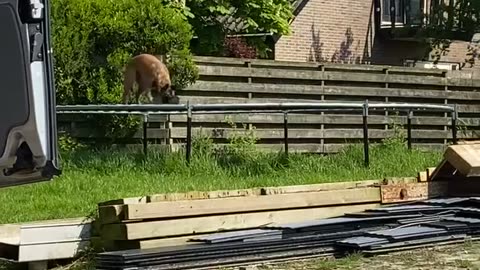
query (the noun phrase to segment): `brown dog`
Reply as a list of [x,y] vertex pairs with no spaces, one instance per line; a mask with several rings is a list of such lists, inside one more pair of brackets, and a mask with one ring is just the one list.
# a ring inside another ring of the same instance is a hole
[[161,103],[178,103],[178,97],[176,97],[174,89],[172,88],[170,76],[168,69],[165,64],[156,57],[149,54],[141,54],[133,57],[127,64],[124,74],[124,87],[123,100],[124,104],[128,103],[130,93],[133,91],[133,85],[135,81],[139,87],[135,95],[136,101],[138,104],[140,95],[146,96],[150,102]]

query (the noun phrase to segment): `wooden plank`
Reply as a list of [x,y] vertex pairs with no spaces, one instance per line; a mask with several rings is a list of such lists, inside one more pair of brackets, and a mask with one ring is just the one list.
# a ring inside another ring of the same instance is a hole
[[69,259],[76,258],[82,255],[89,247],[91,241],[86,240],[86,241],[61,242],[55,243],[40,244],[34,245],[21,245],[19,248],[19,253],[18,262],[24,262],[48,260]]
[[[288,132],[289,138],[294,139],[331,139],[335,138],[346,139],[359,139],[363,138],[363,129],[357,129],[297,129],[291,128]],[[201,128],[192,128],[192,136],[206,135],[212,138],[228,138],[234,134],[241,135],[245,135],[251,131],[240,129],[235,130],[230,128],[209,128],[203,127]],[[437,139],[450,139],[452,136],[450,131],[436,130],[412,130],[412,138]],[[273,129],[262,129],[258,128],[254,130],[255,136],[260,139],[284,139],[284,133],[283,128]],[[394,135],[394,130],[374,129],[369,129],[369,138],[374,139],[381,139]],[[186,128],[171,128],[171,138],[186,138]],[[467,132],[470,136],[462,134],[456,135],[459,137],[470,137],[473,135],[471,130]]]
[[[342,150],[354,144],[355,143],[330,143],[326,144],[314,143],[296,143],[294,144],[289,144],[289,152],[294,153],[337,153]],[[412,148],[417,149],[423,151],[444,151],[446,147],[443,143],[433,144],[435,143],[412,143]],[[255,145],[257,150],[264,152],[275,152],[284,151],[284,145],[279,143],[275,144],[266,144],[260,143]],[[174,151],[178,148],[184,147],[178,143],[172,146]],[[217,146],[220,147],[226,145],[221,143],[216,143]],[[369,145],[374,145],[374,142]]]
[[427,175],[427,180],[430,181],[433,173],[434,172],[436,168],[434,167],[429,167],[429,169],[428,167],[426,171]]
[[[92,132],[92,129],[88,127],[78,127],[70,131],[70,135],[77,138],[116,138],[112,136],[105,136],[102,134],[98,132]],[[148,129],[147,130],[147,137],[150,138],[168,138],[169,130],[167,129],[156,128],[154,129],[150,128]],[[143,131],[142,129],[139,129],[127,137],[134,139],[143,139]]]
[[418,177],[419,181],[423,182],[427,181],[428,177],[427,176],[427,172],[425,171],[422,171],[418,172]]
[[295,193],[315,192],[324,191],[332,191],[354,189],[358,188],[373,187],[379,185],[384,181],[382,180],[367,180],[363,181],[346,181],[340,182],[324,183],[305,185],[282,186],[276,187],[266,187],[260,188],[261,192],[261,195],[273,195]]
[[195,56],[194,60],[196,64],[202,64],[206,65],[210,64],[231,65],[241,65],[245,66],[246,63],[251,63],[251,66],[256,67],[274,67],[303,68],[309,68],[316,69],[322,66],[326,69],[338,69],[348,71],[362,71],[379,72],[384,73],[386,69],[395,73],[418,74],[428,74],[432,75],[443,76],[445,72],[442,70],[419,68],[421,67],[401,67],[385,65],[350,64],[325,63],[307,62],[285,61],[262,59],[251,59],[228,57]]
[[0,226],[0,242],[16,245],[47,243],[63,241],[69,241],[88,240],[91,236],[91,224],[92,220],[87,218],[72,218],[70,219],[58,219],[37,221],[33,222],[10,224],[5,224]]
[[27,245],[16,245],[0,243],[0,258],[4,259],[8,261],[23,263],[24,262],[45,261],[63,259],[70,259],[79,257],[90,247],[90,240],[85,240],[83,241],[68,241],[52,243],[43,243]]
[[20,243],[20,234],[21,226],[18,224],[4,224],[0,225],[0,243],[4,243],[11,244],[15,245]]
[[[309,70],[300,69],[296,70],[276,68],[252,68],[242,67],[220,66],[212,66],[198,65],[199,73],[200,76],[215,76],[238,77],[246,77],[276,79],[316,80],[335,81],[363,82],[382,83],[381,82],[426,85],[447,85],[447,78],[429,76],[417,76],[393,74],[383,74],[352,72],[333,71]],[[465,86],[472,86],[469,84]]]
[[[366,180],[364,181],[351,181],[328,183],[324,183],[305,185],[301,185],[274,187],[264,187],[248,189],[232,190],[223,190],[203,192],[204,191],[197,191],[182,193],[170,193],[149,195],[136,198],[127,198],[102,202],[98,203],[99,221],[102,224],[113,223],[119,221],[118,217],[124,215],[123,204],[130,204],[154,202],[189,200],[193,199],[197,200],[202,199],[225,198],[248,196],[268,195],[292,193],[305,192],[310,192],[336,190],[374,186],[383,182],[385,180]],[[408,178],[402,178],[401,181],[408,181]]]
[[[327,113],[323,115],[317,114],[304,114],[290,113],[288,116],[288,120],[289,124],[302,124],[319,125],[323,124],[334,125],[345,125],[362,124],[362,115],[333,115]],[[233,121],[239,123],[265,124],[269,123],[274,124],[283,124],[284,118],[283,114],[263,113],[257,114],[244,114],[230,115]],[[414,116],[412,119],[412,125],[431,126],[429,125],[436,126],[451,125],[451,117],[432,117]],[[407,124],[407,116],[393,116],[371,115],[368,118],[369,125],[388,124],[395,122],[399,124]],[[200,114],[192,116],[192,123],[202,123],[202,125],[208,125],[208,123],[218,123],[225,122],[226,115],[212,114]],[[476,126],[480,124],[480,119],[476,118],[463,118],[462,116],[461,121],[468,125]],[[185,115],[171,115],[171,122],[186,122],[187,119]]]
[[205,191],[193,191],[181,193],[167,193],[147,195],[146,196],[117,199],[98,203],[98,206],[129,204],[157,202],[168,201],[187,200],[194,199],[192,200],[205,199],[236,197],[249,196],[256,195],[260,195],[260,190],[255,188],[249,189],[227,190]]
[[30,244],[49,243],[53,243],[63,241],[73,241],[86,240],[90,239],[91,233],[91,222],[67,225],[36,226],[22,227],[20,233],[20,245]]
[[415,98],[445,99],[460,100],[480,100],[480,93],[468,91],[455,91],[433,90],[415,89],[393,88],[364,87],[360,86],[326,86],[302,84],[285,84],[263,83],[254,83],[248,84],[241,82],[207,81],[203,81],[199,80],[194,84],[188,87],[184,90],[177,93],[180,95],[187,94],[188,91],[212,92],[221,95],[224,93],[260,93],[280,95],[330,95],[353,96],[361,95],[366,97],[371,96]]
[[123,205],[124,213],[123,217],[119,216],[119,220],[125,220],[171,218],[236,213],[242,213],[260,211],[302,208],[344,204],[377,202],[380,201],[380,192],[378,188],[370,187],[366,188],[362,188],[313,192],[289,193],[266,196],[257,196],[226,198],[203,200],[190,200],[141,204]]
[[410,183],[401,184],[393,185],[381,185],[381,204],[392,203],[413,201],[426,199],[446,195],[448,186],[446,182],[432,182]]
[[399,184],[406,183],[417,183],[418,181],[419,180],[415,177],[385,177],[383,181],[383,185]]
[[270,79],[286,79],[311,80],[323,80],[324,78],[323,74],[320,70],[316,71],[310,70],[301,70],[275,69],[252,68],[242,67],[218,66],[210,66],[198,65],[198,69],[201,80],[202,76],[207,76],[240,77],[267,78]]
[[469,177],[474,176],[480,176],[480,144],[461,144],[457,145],[449,145],[444,154],[444,158],[459,171],[465,176]]
[[178,201],[179,200],[189,200],[210,199],[229,198],[236,197],[240,197],[260,195],[260,190],[255,188],[249,189],[228,190],[206,191],[194,191],[183,193],[176,193],[156,194],[148,196],[148,202]]
[[314,219],[331,217],[364,210],[380,206],[377,202],[372,204],[365,204],[329,207],[315,208],[292,210],[285,210],[242,214],[202,217],[155,221],[120,224],[109,224],[102,227],[102,238],[116,240],[129,240],[171,236],[211,232],[216,232],[229,230],[253,228],[267,225],[273,223],[300,222]]

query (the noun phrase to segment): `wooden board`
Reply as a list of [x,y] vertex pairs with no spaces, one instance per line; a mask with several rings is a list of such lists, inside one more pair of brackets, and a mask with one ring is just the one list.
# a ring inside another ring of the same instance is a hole
[[153,202],[172,201],[196,199],[203,199],[237,197],[259,195],[261,190],[253,188],[251,189],[225,190],[209,191],[193,191],[181,193],[170,193],[154,194],[145,196],[117,199],[107,201],[98,203],[98,206],[116,205],[127,204],[148,203]]
[[392,73],[410,74],[415,75],[419,74],[432,76],[443,77],[446,75],[446,71],[438,69],[426,69],[418,67],[404,67],[385,65],[346,64],[328,63],[284,61],[265,59],[249,59],[229,57],[194,56],[194,60],[196,64],[211,65],[223,65],[246,66],[248,62],[253,67],[268,67],[299,68],[303,69],[307,68],[315,70],[319,70],[322,67],[327,70],[336,70],[372,72],[384,74],[388,71]]
[[418,178],[420,182],[424,182],[428,180],[427,171],[421,171],[419,172],[418,173]]
[[314,207],[322,206],[378,202],[380,201],[380,192],[379,188],[370,187],[372,188],[361,188],[341,190],[281,194],[265,196],[256,196],[227,198],[203,200],[192,200],[165,202],[157,202],[153,203],[124,205],[123,217],[118,215],[118,220],[143,220],[148,219],[171,218],[212,215],[276,210],[283,209],[290,209]]
[[237,197],[261,195],[266,195],[299,192],[322,191],[343,189],[359,187],[371,186],[384,181],[380,179],[377,180],[350,181],[346,180],[339,182],[298,185],[271,187],[262,187],[246,189],[225,190],[207,191],[195,191],[180,193],[169,193],[155,194],[138,197],[124,198],[111,200],[98,203],[98,206],[130,204],[167,201],[172,201],[196,199],[207,199],[222,198]]
[[[288,116],[288,122],[293,125],[312,126],[326,124],[334,126],[349,125],[362,125],[362,115],[341,115],[343,114],[334,115],[327,113],[323,115],[319,114],[313,114],[290,113]],[[284,116],[280,113],[260,113],[256,114],[244,114],[230,115],[232,120],[237,123],[270,124],[283,125],[284,121]],[[445,117],[419,116],[412,117],[412,125],[429,126],[438,126],[451,125],[451,118]],[[389,116],[375,115],[370,115],[368,118],[369,125],[389,124],[393,122],[405,125],[407,122],[407,117],[393,115]],[[199,114],[192,117],[192,123],[201,123],[204,127],[212,123],[216,124],[221,123],[225,123],[225,115],[211,114]],[[477,118],[462,118],[462,123],[468,126],[475,126],[480,125],[480,120]],[[169,121],[174,122],[186,123],[187,119],[186,115],[172,115]],[[151,121],[156,122],[160,122],[164,119],[157,119],[156,116],[151,116]],[[423,127],[426,129],[431,127]]]
[[348,189],[366,187],[373,187],[381,184],[384,180],[366,180],[364,181],[345,181],[339,182],[325,183],[305,185],[282,186],[274,187],[268,187],[260,188],[261,195],[271,195],[291,193],[309,192],[328,191]]
[[4,259],[8,261],[19,262],[48,261],[48,260],[67,259],[76,258],[86,251],[90,245],[89,239],[84,241],[72,241],[52,243],[46,243],[26,245],[12,245],[0,243],[0,258]]
[[447,99],[462,100],[466,99],[473,100],[480,100],[480,93],[477,92],[463,91],[448,92],[443,90],[430,90],[399,88],[389,88],[353,86],[328,86],[302,84],[295,84],[255,83],[247,84],[243,82],[207,81],[200,80],[183,91],[192,91],[215,92],[219,95],[225,95],[229,93],[264,93],[269,94],[274,93],[286,95],[320,95],[355,96],[361,91],[362,95],[366,97],[376,97],[380,96],[385,97],[420,98],[439,99]]
[[[290,139],[362,139],[364,135],[363,129],[359,128],[341,129],[304,129],[290,128],[288,131],[288,135]],[[246,135],[249,130],[239,129],[235,130],[230,128],[218,128],[200,127],[198,128],[192,128],[192,136],[199,136],[201,135],[208,136],[213,139],[216,138],[228,138],[234,134],[239,135]],[[255,136],[260,139],[271,139],[284,140],[284,128],[256,128],[254,131]],[[447,131],[419,130],[412,130],[412,138],[421,139],[438,139],[451,138],[451,132]],[[393,136],[394,134],[394,130],[375,129],[369,129],[368,134],[369,138],[374,139],[381,139]],[[172,138],[186,138],[187,133],[187,129],[183,127],[179,128],[172,128],[170,136]]]
[[102,238],[113,240],[130,240],[182,235],[240,229],[254,228],[264,226],[273,223],[300,222],[320,218],[324,218],[342,215],[346,213],[361,211],[379,206],[379,203],[364,204],[303,209],[295,210],[286,210],[229,215],[189,218],[143,222],[124,223],[116,224],[107,224],[102,227]]
[[0,242],[16,245],[37,244],[54,243],[64,241],[77,241],[91,239],[92,220],[87,218],[75,218],[73,219],[62,219],[48,220],[24,223],[12,224],[5,224],[0,226]]
[[447,148],[444,154],[444,158],[459,171],[463,175],[468,177],[475,176],[480,176],[480,144],[474,143],[466,144],[452,145]]
[[389,203],[393,203],[413,201],[426,199],[446,195],[448,186],[447,182],[439,182],[431,182],[411,183],[391,185],[383,185],[380,187],[381,191],[381,204]]

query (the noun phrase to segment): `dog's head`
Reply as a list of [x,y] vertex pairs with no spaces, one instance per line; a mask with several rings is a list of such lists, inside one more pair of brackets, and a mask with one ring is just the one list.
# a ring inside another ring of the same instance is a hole
[[171,85],[165,92],[163,96],[163,103],[168,104],[179,104],[179,99],[177,95],[176,94],[176,87],[173,85]]
[[177,95],[176,94],[175,87],[173,86],[169,86],[169,87],[164,89],[163,91],[157,92],[152,93],[153,97],[153,102],[159,104],[179,104],[179,99]]

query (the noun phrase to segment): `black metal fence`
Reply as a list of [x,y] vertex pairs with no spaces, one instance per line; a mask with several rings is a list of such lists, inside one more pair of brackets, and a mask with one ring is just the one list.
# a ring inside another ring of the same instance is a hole
[[319,102],[297,103],[246,103],[224,104],[180,104],[176,105],[170,104],[161,105],[151,104],[141,104],[125,105],[121,104],[103,105],[57,105],[57,114],[116,114],[143,115],[143,149],[146,154],[147,150],[147,128],[148,116],[154,114],[172,115],[173,114],[187,114],[186,159],[190,163],[192,148],[192,117],[196,114],[215,114],[272,113],[282,113],[284,116],[284,151],[287,156],[289,152],[288,141],[288,115],[296,113],[309,113],[330,112],[334,111],[341,112],[358,112],[363,114],[363,138],[365,166],[369,166],[369,149],[368,120],[369,112],[381,110],[386,111],[400,111],[407,112],[407,144],[410,150],[412,146],[412,126],[411,121],[414,111],[443,112],[451,114],[451,119],[452,143],[457,144],[457,129],[456,124],[458,115],[456,105],[450,105],[418,104],[406,103],[369,103],[367,99],[364,103],[340,102]]

